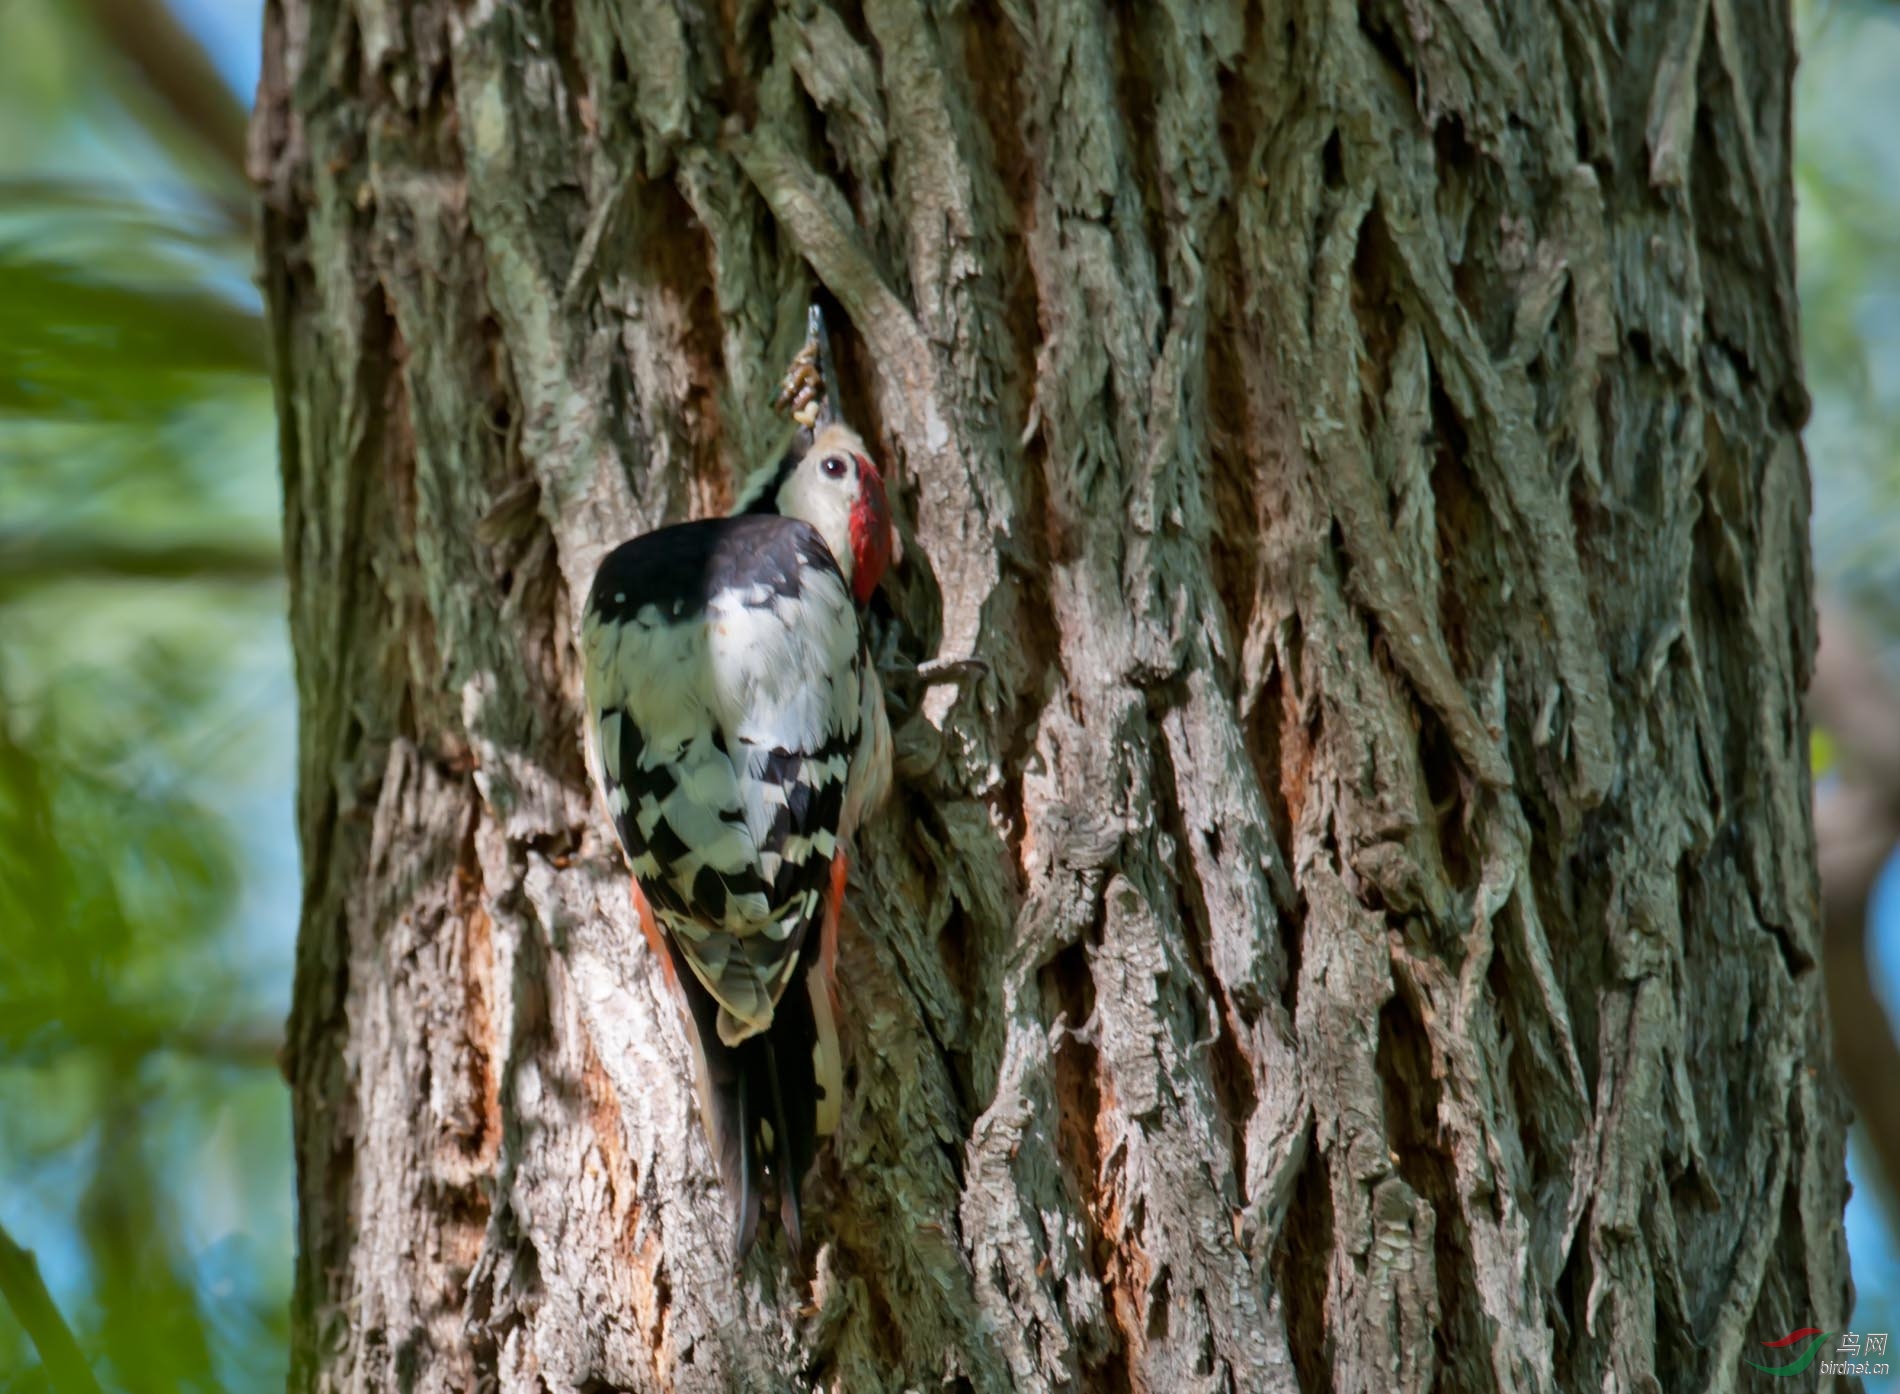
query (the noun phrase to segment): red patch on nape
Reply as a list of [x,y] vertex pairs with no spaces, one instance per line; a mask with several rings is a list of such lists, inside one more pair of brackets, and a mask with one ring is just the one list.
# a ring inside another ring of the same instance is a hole
[[854,556],[852,587],[857,604],[865,605],[888,568],[892,551],[892,527],[889,506],[881,474],[871,460],[862,455],[856,455],[859,471],[859,494],[850,514],[850,541]]

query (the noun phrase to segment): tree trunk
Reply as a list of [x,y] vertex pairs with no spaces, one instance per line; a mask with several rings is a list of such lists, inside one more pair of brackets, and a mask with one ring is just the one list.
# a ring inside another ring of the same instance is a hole
[[[1803,691],[1814,650],[1792,259],[1789,11],[1765,0],[1494,7],[1462,0],[1328,2],[735,0],[271,0],[253,149],[277,367],[301,736],[305,900],[289,1046],[300,1196],[295,1390],[1721,1390],[1747,1383],[1764,1339],[1846,1323],[1844,1124],[1822,1009]],[[858,840],[841,965],[850,1085],[845,1121],[805,1189],[812,1251],[799,1261],[773,1230],[737,1275],[677,1012],[631,918],[623,861],[582,768],[576,618],[604,549],[645,528],[720,508],[781,429],[770,404],[815,286],[834,298],[847,402],[891,472],[905,550],[874,619],[899,659],[979,657],[989,675],[898,708],[898,793]]]

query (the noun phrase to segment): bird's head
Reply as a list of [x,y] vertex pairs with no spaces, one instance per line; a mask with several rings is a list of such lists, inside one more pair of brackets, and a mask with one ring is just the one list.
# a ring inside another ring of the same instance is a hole
[[841,424],[819,426],[808,449],[801,455],[790,455],[750,480],[736,512],[773,513],[807,522],[824,538],[860,605],[866,604],[890,564],[893,541],[891,516],[882,476],[857,434]]

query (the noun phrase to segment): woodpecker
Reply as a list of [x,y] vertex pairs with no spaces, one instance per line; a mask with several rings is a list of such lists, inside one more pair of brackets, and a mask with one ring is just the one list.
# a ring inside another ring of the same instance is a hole
[[891,737],[880,681],[868,649],[861,613],[891,561],[892,529],[883,478],[858,435],[831,416],[825,400],[813,411],[781,458],[752,476],[732,515],[667,526],[619,545],[602,561],[587,601],[582,630],[591,761],[632,873],[641,928],[690,1015],[702,1112],[733,1208],[739,1260],[751,1247],[769,1188],[794,1252],[800,1247],[799,1185],[842,1112],[842,1065],[836,1028],[835,964],[838,917],[846,879],[845,843],[890,784]]

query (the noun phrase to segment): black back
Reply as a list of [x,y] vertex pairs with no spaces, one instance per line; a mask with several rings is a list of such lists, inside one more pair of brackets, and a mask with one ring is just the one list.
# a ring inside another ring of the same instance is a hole
[[588,601],[589,612],[622,623],[648,604],[656,606],[663,620],[679,620],[702,611],[720,591],[765,585],[769,595],[796,598],[802,591],[801,572],[816,568],[842,579],[842,573],[822,536],[806,522],[771,513],[752,513],[731,517],[699,520],[665,527],[632,539],[611,551],[599,567]]

